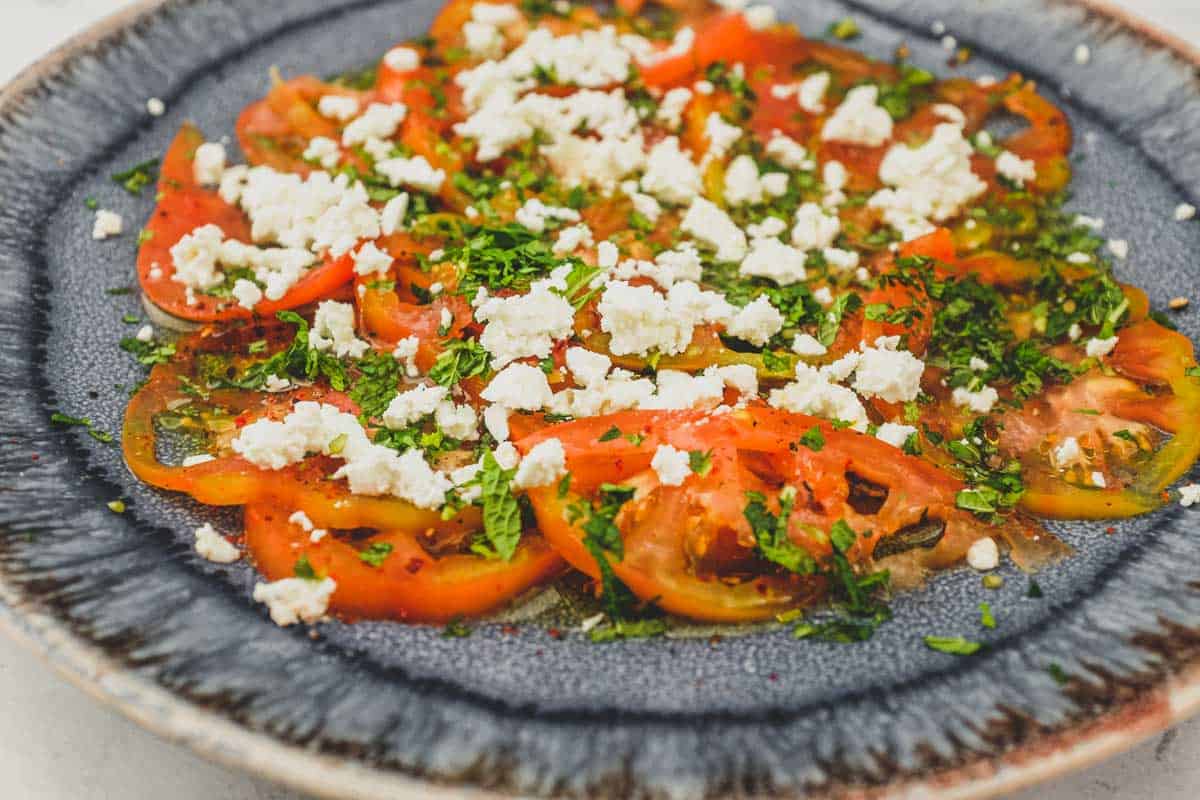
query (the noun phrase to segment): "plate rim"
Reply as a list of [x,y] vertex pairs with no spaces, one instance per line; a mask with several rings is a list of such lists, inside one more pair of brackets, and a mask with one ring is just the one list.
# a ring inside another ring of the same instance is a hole
[[[74,632],[58,618],[25,600],[5,569],[0,566],[0,634],[26,648],[61,677],[99,703],[165,741],[180,746],[210,762],[302,792],[332,800],[501,800],[514,796],[464,784],[435,783],[405,773],[289,744],[263,732],[257,732],[184,698],[141,676]],[[947,800],[988,800],[1076,772],[1128,751],[1163,731],[1200,713],[1200,653],[1163,680],[1102,713],[1063,730],[1038,735],[999,756],[981,756],[959,766],[855,793],[861,800],[916,800],[935,797]],[[62,66],[100,42],[131,27],[166,5],[194,3],[200,0],[136,0],[127,7],[103,17],[23,68],[0,91],[0,116],[4,116]],[[1200,69],[1200,47],[1108,0],[1042,0],[1044,5],[1073,5],[1105,19]],[[805,794],[808,800],[843,796],[835,793]]]

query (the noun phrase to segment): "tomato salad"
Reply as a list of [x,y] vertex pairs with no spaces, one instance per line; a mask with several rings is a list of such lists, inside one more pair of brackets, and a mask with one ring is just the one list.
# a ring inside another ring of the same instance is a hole
[[[246,528],[231,541],[207,525],[197,531],[197,550],[220,562],[248,556],[265,577],[254,593],[280,625],[332,615],[439,623],[493,612],[541,585],[571,573],[598,598],[613,637],[655,630],[658,615],[724,623],[798,618],[803,608],[833,601],[797,631],[839,640],[864,638],[886,616],[886,591],[964,562],[986,573],[1005,555],[1031,571],[1068,552],[1038,518],[1120,518],[1158,508],[1200,452],[1200,387],[1192,344],[1150,309],[1145,293],[1114,278],[1097,221],[1064,211],[1072,136],[1068,119],[1023,77],[941,79],[903,59],[873,61],[825,35],[807,38],[765,6],[733,10],[693,0],[599,8],[565,1],[448,2],[424,38],[397,46],[366,71],[330,80],[273,75],[269,93],[243,111],[235,126],[244,166],[193,126],[184,126],[162,162],[156,207],[142,235],[137,268],[142,292],[163,318],[199,326],[171,342],[148,330],[128,347],[154,368],[129,405],[123,431],[124,457],[140,480],[212,505],[244,506]],[[161,458],[164,432],[188,434],[194,452],[182,461]],[[986,129],[996,114],[1021,117],[1024,128],[1002,139]]]

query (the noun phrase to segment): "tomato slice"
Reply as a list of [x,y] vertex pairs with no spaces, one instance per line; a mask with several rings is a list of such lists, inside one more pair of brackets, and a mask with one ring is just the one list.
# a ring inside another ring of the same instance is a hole
[[[1096,519],[1135,516],[1163,505],[1163,491],[1190,468],[1200,454],[1200,381],[1186,373],[1196,366],[1193,345],[1187,338],[1146,319],[1120,330],[1117,347],[1105,361],[1117,376],[1096,371],[1077,378],[1071,384],[1053,389],[1007,417],[1001,446],[1023,459],[1027,489],[1021,505],[1034,513],[1055,518]],[[1085,473],[1100,471],[1108,487],[1101,489],[1069,483],[1051,461],[1050,450],[1072,435],[1090,456]],[[1113,435],[1122,429],[1138,440],[1136,445]],[[1155,450],[1163,432],[1171,437]]]
[[[291,513],[277,504],[249,504],[245,511],[245,542],[259,569],[272,581],[293,576],[296,562],[304,556],[318,575],[331,577],[338,583],[330,604],[334,611],[351,618],[396,619],[411,622],[444,623],[457,617],[477,616],[496,609],[559,572],[564,563],[539,535],[524,534],[511,561],[501,561],[468,554],[434,555],[422,542],[422,532],[408,528],[372,531],[368,536],[354,539],[332,531],[314,544],[308,532],[287,520]],[[359,554],[370,547],[390,549],[377,567],[366,562]]]
[[[572,422],[538,431],[517,442],[522,452],[551,437],[561,440],[572,477],[570,495],[561,499],[553,487],[529,493],[543,534],[572,566],[596,578],[600,572],[579,528],[564,516],[567,507],[605,483],[623,483],[637,490],[616,519],[624,542],[624,557],[610,562],[615,573],[635,594],[672,612],[699,619],[721,621],[765,619],[785,608],[812,601],[820,592],[820,581],[783,573],[755,555],[754,535],[744,515],[748,490],[776,498],[784,484],[797,488],[797,501],[789,526],[789,539],[819,561],[830,555],[829,529],[841,519],[860,535],[846,556],[858,564],[871,561],[875,551],[892,554],[918,532],[938,527],[935,539],[887,560],[912,574],[960,561],[973,541],[985,536],[1003,535],[1010,539],[1015,557],[1026,566],[1037,566],[1065,551],[1059,542],[1022,519],[997,530],[954,505],[962,482],[930,463],[904,454],[872,437],[835,428],[820,419],[756,406],[710,416],[701,412],[630,412]],[[708,454],[710,469],[705,475],[691,475],[680,487],[664,486],[650,464],[660,444]],[[819,430],[824,443],[817,451],[798,443],[812,429]],[[614,426],[626,435],[599,441]]]

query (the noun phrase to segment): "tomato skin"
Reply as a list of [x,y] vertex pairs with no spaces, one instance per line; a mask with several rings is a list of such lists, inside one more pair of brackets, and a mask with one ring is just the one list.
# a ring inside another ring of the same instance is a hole
[[[314,544],[305,530],[288,522],[289,509],[257,503],[245,509],[245,542],[257,566],[270,581],[291,577],[298,559],[305,556],[318,575],[332,577],[338,585],[331,600],[331,609],[349,618],[394,619],[410,622],[445,623],[457,617],[476,617],[499,607],[562,570],[562,561],[540,536],[525,535],[511,561],[490,560],[473,554],[436,557],[423,548],[413,530],[382,530],[353,545],[330,533]],[[372,544],[392,546],[389,555],[376,567],[364,562],[358,553]]]

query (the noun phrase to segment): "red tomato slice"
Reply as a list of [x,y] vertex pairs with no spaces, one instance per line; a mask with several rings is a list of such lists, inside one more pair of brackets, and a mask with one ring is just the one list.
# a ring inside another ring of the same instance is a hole
[[[296,562],[304,556],[319,576],[333,578],[338,585],[329,604],[334,611],[351,618],[396,619],[411,622],[443,623],[462,616],[477,616],[498,608],[562,570],[563,562],[539,535],[525,534],[511,561],[493,560],[470,554],[435,555],[421,544],[420,532],[409,529],[381,530],[352,542],[332,531],[315,544],[306,530],[288,522],[289,506],[257,504],[245,508],[245,541],[259,569],[272,581],[293,576]],[[362,560],[360,553],[372,545],[392,548],[377,567]]]

